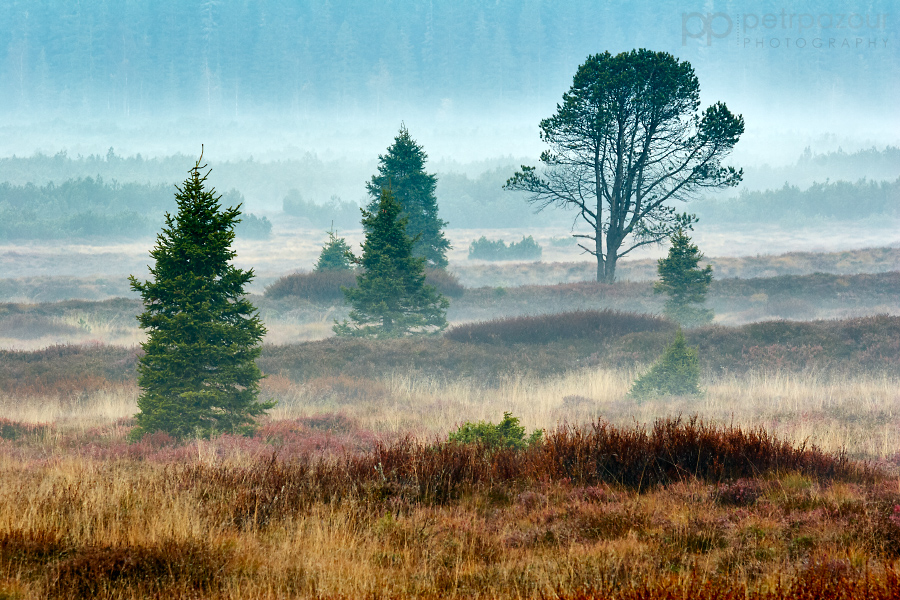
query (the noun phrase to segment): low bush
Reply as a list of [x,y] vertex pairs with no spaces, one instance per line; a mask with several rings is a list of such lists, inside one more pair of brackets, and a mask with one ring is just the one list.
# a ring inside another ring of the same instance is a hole
[[49,574],[44,598],[64,600],[86,598],[113,597],[113,592],[136,592],[145,597],[189,598],[216,592],[220,587],[227,570],[228,555],[194,543],[166,542],[156,546],[108,547],[85,547],[59,562]]
[[490,240],[483,236],[470,244],[468,258],[492,261],[507,260],[540,260],[542,253],[542,247],[530,236],[524,237],[520,242],[511,242],[508,247],[503,240]]
[[591,338],[599,340],[605,338],[620,336],[629,333],[649,331],[669,331],[674,326],[667,320],[651,315],[621,312],[612,310],[582,310],[563,313],[534,316],[523,316],[455,326],[444,334],[447,339],[466,343],[523,344],[544,344],[562,340]]
[[465,422],[456,431],[449,433],[449,441],[464,444],[479,444],[491,449],[506,448],[522,449],[540,442],[543,432],[542,430],[534,430],[531,435],[526,436],[524,427],[519,425],[519,419],[504,411],[504,419],[498,425],[482,421],[477,423]]
[[[356,272],[351,270],[319,270],[317,271],[296,273],[282,277],[266,288],[264,296],[274,299],[293,297],[304,299],[310,302],[327,304],[344,302],[344,295],[340,287],[352,288],[356,286]],[[433,286],[443,295],[452,298],[460,298],[465,290],[456,276],[449,272],[439,269],[428,269],[426,273],[426,283]]]
[[277,299],[288,297],[294,297],[317,303],[336,303],[343,302],[344,295],[340,287],[356,287],[356,273],[350,270],[320,270],[322,271],[302,272],[296,273],[282,277],[266,288],[265,296],[270,298]]
[[13,440],[17,440],[25,437],[41,435],[48,430],[48,426],[43,424],[35,423],[25,423],[9,420],[4,418],[0,418],[0,439]]
[[0,350],[0,389],[5,394],[16,396],[33,396],[78,397],[91,392],[108,388],[113,385],[134,382],[136,364],[141,349],[101,346],[55,345],[38,351],[18,351]]
[[[739,428],[708,425],[697,419],[662,419],[648,429],[642,426],[616,427],[601,420],[588,427],[560,426],[543,440],[527,440],[514,419],[507,415],[507,432],[495,429],[481,438],[478,426],[467,428],[464,437],[477,443],[459,443],[460,432],[450,441],[427,444],[407,438],[389,443],[376,443],[373,451],[346,455],[338,461],[324,461],[302,456],[288,463],[273,457],[248,466],[232,466],[197,463],[169,472],[173,484],[226,494],[216,504],[232,507],[231,523],[239,527],[249,523],[259,525],[288,516],[316,502],[331,502],[347,499],[381,502],[391,499],[429,504],[445,504],[469,492],[499,490],[541,482],[566,482],[581,488],[608,484],[642,492],[664,485],[694,480],[717,483],[782,473],[796,473],[818,480],[872,481],[876,474],[842,457],[829,455],[813,447],[794,447],[761,429],[746,431]],[[493,445],[494,452],[483,452],[484,445]]]

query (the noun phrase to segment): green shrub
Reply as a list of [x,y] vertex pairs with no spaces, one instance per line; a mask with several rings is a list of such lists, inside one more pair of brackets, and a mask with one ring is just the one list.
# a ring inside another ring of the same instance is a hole
[[493,261],[504,260],[539,260],[542,255],[542,248],[531,236],[523,237],[521,241],[510,243],[508,247],[503,240],[490,240],[483,236],[470,244],[468,258]]
[[641,398],[664,395],[678,395],[685,396],[702,394],[699,385],[699,376],[700,370],[697,350],[687,346],[683,332],[679,330],[673,342],[667,347],[664,355],[647,373],[637,379],[629,393],[632,397]]
[[455,431],[449,434],[449,441],[464,444],[480,444],[492,449],[507,448],[522,449],[540,442],[544,431],[539,429],[534,431],[530,436],[526,436],[524,427],[519,425],[519,419],[508,412],[504,412],[504,418],[498,425],[483,421],[476,423],[466,422]]

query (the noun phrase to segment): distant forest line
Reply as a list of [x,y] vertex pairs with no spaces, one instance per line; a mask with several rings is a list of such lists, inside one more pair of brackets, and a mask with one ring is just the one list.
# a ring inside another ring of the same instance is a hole
[[[60,1],[0,1],[0,71],[6,90],[0,97],[0,108],[27,116],[42,113],[124,118],[177,113],[234,118],[250,113],[268,112],[301,116],[324,107],[379,112],[398,105],[440,107],[447,103],[464,110],[557,99],[586,55],[606,51],[619,52],[642,46],[672,52],[696,66],[723,72],[741,94],[766,86],[786,92],[819,89],[838,96],[862,90],[868,98],[890,98],[896,53],[879,48],[856,51],[751,52],[724,41],[709,52],[700,40],[682,40],[682,14],[690,8],[675,0],[572,0],[564,3],[545,0],[480,2],[475,0],[376,3],[358,0],[296,2],[289,0],[214,2],[203,0],[156,0],[152,2]],[[805,0],[792,5],[792,12],[846,13],[846,5],[836,0],[815,3]],[[716,4],[716,9],[732,16],[747,12],[747,5],[730,0]],[[885,35],[883,28],[850,31],[851,37]],[[871,14],[888,12],[889,2],[869,3]],[[806,37],[836,36],[838,32],[815,29],[804,33]],[[841,74],[825,82],[819,75],[823,70]]]
[[[109,182],[88,177],[68,180],[58,185],[50,183],[43,186],[0,183],[0,240],[88,238],[123,238],[152,235],[160,230],[165,212],[175,212],[174,187],[169,185]],[[256,239],[269,237],[272,225],[267,218],[245,213],[236,230],[238,235]],[[229,206],[241,204],[244,197],[236,190],[231,190],[222,196],[222,203]]]
[[[174,185],[150,183],[123,183],[88,177],[67,180],[58,185],[51,183],[42,186],[0,183],[0,240],[87,238],[117,238],[152,235],[160,229],[164,212],[175,210]],[[735,198],[720,200],[707,199],[684,205],[684,209],[697,213],[703,224],[725,224],[825,220],[856,221],[875,218],[900,218],[900,181],[841,181],[817,183],[804,190],[787,184],[778,189],[743,192]],[[501,188],[507,176],[507,170],[498,168],[473,178],[457,173],[439,174],[438,198],[441,217],[453,228],[508,228],[537,227],[565,223],[572,213],[550,209],[536,215],[521,195],[503,192]],[[355,229],[359,227],[360,212],[356,203],[335,197],[324,203],[307,199],[297,190],[291,190],[282,200],[282,217],[300,218],[299,225],[321,228]],[[245,212],[236,232],[243,237],[263,239],[270,236],[272,225],[267,218]],[[223,206],[235,206],[245,201],[240,191],[232,189],[221,195]]]

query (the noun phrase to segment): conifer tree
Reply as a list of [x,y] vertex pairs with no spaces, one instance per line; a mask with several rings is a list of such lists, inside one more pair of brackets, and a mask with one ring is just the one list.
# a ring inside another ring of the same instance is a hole
[[343,271],[352,269],[351,256],[351,249],[344,238],[337,238],[333,229],[328,231],[329,239],[323,247],[315,267],[315,271]]
[[665,303],[664,314],[681,325],[689,327],[706,324],[713,320],[713,312],[702,307],[709,286],[712,280],[712,267],[708,265],[702,269],[697,266],[704,257],[697,246],[692,243],[689,237],[680,228],[670,237],[671,245],[667,258],[658,259],[658,272],[660,279],[654,286],[655,293],[665,293],[669,296]]
[[440,331],[447,327],[446,310],[449,303],[435,288],[425,283],[425,258],[413,256],[413,241],[407,233],[406,218],[401,216],[402,208],[388,189],[383,189],[377,207],[372,211],[362,210],[362,223],[366,232],[362,255],[359,261],[362,273],[357,276],[357,288],[342,288],[347,302],[353,307],[349,315],[352,323],[335,324],[334,331],[341,336],[398,337],[410,334]]
[[435,193],[437,182],[436,175],[425,173],[426,152],[411,137],[405,125],[401,124],[399,132],[385,155],[379,155],[378,173],[366,185],[372,201],[367,209],[373,213],[379,202],[382,189],[390,188],[393,195],[402,208],[404,216],[408,219],[407,232],[414,241],[414,255],[425,258],[427,267],[444,268],[448,265],[446,255],[451,243],[444,237],[443,228],[448,224],[438,217],[438,207]]
[[138,401],[137,427],[132,433],[133,438],[161,430],[179,438],[210,435],[221,432],[247,432],[252,429],[254,418],[273,406],[272,402],[258,402],[259,384],[262,375],[255,362],[261,351],[260,343],[266,331],[254,307],[246,298],[244,288],[252,280],[253,271],[235,268],[230,261],[237,255],[231,248],[235,225],[239,222],[240,206],[222,209],[214,189],[205,189],[205,179],[199,159],[176,194],[177,215],[166,214],[164,226],[151,253],[155,264],[150,270],[153,280],[142,282],[130,276],[131,288],[141,294],[145,309],[138,317],[140,326],[149,333],[138,367],[141,395]]
[[655,396],[673,395],[688,396],[694,396],[702,394],[699,384],[700,370],[697,350],[688,346],[682,330],[679,329],[673,342],[667,347],[663,356],[649,371],[635,381],[629,393],[632,397],[640,399]]

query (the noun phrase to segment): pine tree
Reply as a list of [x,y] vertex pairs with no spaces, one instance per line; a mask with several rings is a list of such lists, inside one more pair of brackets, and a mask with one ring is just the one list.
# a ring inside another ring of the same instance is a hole
[[702,307],[709,286],[712,280],[712,267],[708,265],[702,269],[697,266],[704,257],[698,248],[680,228],[670,239],[671,245],[667,258],[658,259],[658,272],[660,279],[654,286],[655,293],[665,293],[669,296],[666,301],[664,311],[667,316],[682,325],[690,327],[709,323],[713,317],[713,312]]
[[448,224],[438,217],[438,208],[435,193],[437,179],[435,175],[426,173],[424,169],[427,156],[422,147],[412,139],[405,125],[401,124],[399,132],[385,155],[379,155],[378,173],[366,185],[372,201],[368,207],[369,212],[374,212],[380,200],[382,189],[390,188],[393,195],[402,208],[404,216],[408,219],[407,232],[414,240],[414,255],[425,258],[429,267],[444,268],[448,265],[446,254],[451,245],[444,236],[443,228]]
[[323,247],[315,267],[315,271],[319,272],[324,271],[344,271],[352,269],[351,256],[351,249],[344,238],[337,238],[333,229],[328,231],[329,239]]
[[139,383],[142,390],[138,403],[137,426],[131,436],[136,439],[144,434],[162,430],[176,437],[207,436],[220,432],[246,432],[252,429],[253,419],[275,404],[257,401],[262,374],[255,362],[261,351],[260,343],[266,331],[253,305],[246,299],[244,288],[253,278],[253,271],[236,269],[230,262],[237,254],[231,249],[235,225],[239,222],[240,206],[222,209],[214,189],[206,190],[199,159],[176,195],[178,210],[174,217],[167,213],[164,226],[151,253],[156,265],[149,270],[154,280],[142,282],[130,276],[131,288],[141,294],[145,309],[138,317],[140,326],[149,333],[138,367]]
[[406,218],[401,216],[402,208],[388,189],[383,189],[376,210],[363,212],[362,223],[366,232],[360,264],[363,272],[357,276],[357,288],[343,288],[347,302],[353,307],[350,313],[351,325],[346,321],[335,325],[334,331],[341,336],[399,337],[412,333],[423,333],[443,330],[447,326],[446,317],[448,301],[431,286],[425,283],[425,258],[413,256],[413,241],[407,233]]

